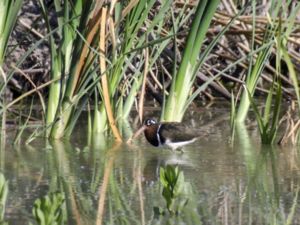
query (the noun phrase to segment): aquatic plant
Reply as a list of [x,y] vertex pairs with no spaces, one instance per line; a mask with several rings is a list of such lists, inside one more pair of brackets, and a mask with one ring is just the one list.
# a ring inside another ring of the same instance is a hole
[[[110,5],[110,12],[114,11],[116,18],[109,14],[106,17],[110,23],[109,27],[104,23],[101,27],[104,33],[100,37],[100,50],[103,54],[99,59],[100,63],[101,83],[95,89],[95,96],[96,100],[93,126],[92,130],[96,133],[103,132],[107,129],[107,117],[111,117],[109,123],[111,126],[115,123],[111,118],[122,119],[126,119],[129,114],[134,103],[138,92],[144,80],[146,82],[146,76],[149,68],[153,65],[168,42],[168,39],[158,37],[163,28],[164,19],[167,14],[171,1],[164,1],[161,5],[154,20],[146,21],[155,3],[155,0],[143,0],[127,5],[131,7],[121,8],[125,6],[120,3]],[[148,41],[150,35],[158,39],[153,43]],[[137,64],[132,72],[128,72],[134,62]],[[147,30],[140,32],[146,24]],[[110,37],[109,39],[105,39],[106,32]],[[145,48],[144,54],[140,54]],[[122,40],[119,44],[117,40]],[[112,49],[107,47],[112,45]],[[110,106],[107,105],[109,99]]]
[[8,43],[9,38],[14,27],[17,19],[18,18],[18,14],[23,2],[23,0],[17,0],[13,1],[7,0],[2,0],[0,3],[0,74],[3,79],[5,79],[5,75],[1,67],[4,61],[5,54],[7,49]]
[[[165,107],[162,116],[162,120],[167,121],[181,121],[186,110],[189,102],[190,102],[189,97],[191,88],[195,80],[198,71],[203,62],[204,58],[200,59],[203,61],[198,61],[199,55],[200,50],[204,41],[206,33],[219,3],[219,0],[213,0],[211,1],[203,1],[199,2],[197,6],[192,24],[186,42],[185,47],[180,65],[177,72],[175,69],[176,67],[175,65],[174,68],[171,87],[169,95],[166,99]],[[174,63],[176,64],[176,59]]]
[[64,224],[65,217],[64,214],[65,214],[64,195],[60,193],[52,193],[47,195],[36,200],[33,207],[32,212],[37,224],[42,225],[60,225]]
[[230,116],[230,120],[231,136],[231,142],[233,142],[235,134],[236,118],[235,120],[236,116],[236,109],[237,103],[234,97],[234,95],[235,94],[231,93],[231,101]]
[[191,192],[190,185],[189,183],[184,181],[184,176],[183,171],[179,170],[178,166],[168,165],[165,168],[161,167],[160,170],[160,181],[163,187],[162,194],[166,202],[167,210],[172,214],[176,214],[180,213],[183,208],[188,202],[189,201],[188,196]]
[[[245,85],[245,89],[251,105],[255,113],[258,126],[260,132],[261,140],[263,144],[272,144],[276,137],[277,132],[279,125],[279,119],[281,110],[282,94],[282,86],[279,74],[281,73],[281,64],[282,58],[288,59],[286,48],[283,43],[284,39],[282,37],[282,31],[281,33],[282,25],[280,18],[278,22],[277,34],[275,38],[276,40],[276,73],[273,77],[273,81],[267,96],[266,102],[264,106],[264,111],[261,115],[256,104],[254,100],[246,86]],[[273,103],[273,97],[275,94],[275,99]]]
[[[249,99],[252,107],[256,116],[256,118],[261,138],[261,142],[264,144],[272,144],[275,140],[279,124],[279,122],[278,124],[281,108],[282,95],[281,84],[276,85],[273,83],[272,87],[269,91],[266,101],[264,110],[263,114],[260,114],[259,110],[254,100],[248,90],[248,93]],[[274,106],[272,105],[273,101],[272,101],[274,93],[274,88],[275,90],[275,101]]]
[[[262,44],[263,50],[259,52],[255,60],[254,59],[254,55],[251,55],[249,63],[248,72],[245,80],[245,84],[247,89],[242,90],[242,94],[239,106],[237,111],[236,118],[236,122],[244,122],[246,118],[250,105],[250,100],[253,96],[256,89],[257,84],[262,75],[264,69],[268,62],[272,52],[274,46],[281,49],[283,46],[286,47],[286,42],[291,32],[292,27],[295,21],[295,16],[300,8],[300,3],[295,7],[290,14],[288,13],[290,2],[286,5],[282,5],[282,1],[273,1],[269,10],[270,19],[268,23]],[[299,91],[298,82],[295,76],[291,62],[290,58],[286,50],[283,50],[284,54],[284,59],[287,63],[291,78],[292,79],[298,101],[298,105],[300,103],[299,98]],[[254,52],[254,47],[256,31],[256,1],[252,1],[252,34],[251,51]],[[281,14],[290,15],[284,20],[278,20],[278,15],[283,15]],[[278,35],[286,40],[282,46],[283,42],[278,43],[276,39]],[[280,25],[280,29],[278,28]]]
[[[53,138],[69,137],[82,110],[86,105],[88,101],[94,102],[94,115],[91,130],[95,133],[104,132],[109,124],[118,140],[122,140],[116,125],[116,118],[126,118],[131,110],[136,96],[149,67],[145,66],[142,74],[143,64],[152,66],[166,45],[169,38],[163,38],[152,43],[148,42],[148,35],[156,36],[162,30],[164,18],[171,3],[169,0],[162,3],[158,12],[152,21],[146,21],[155,2],[154,0],[132,1],[126,4],[119,2],[112,2],[107,6],[100,2],[91,0],[85,4],[78,0],[73,3],[65,2],[61,4],[55,1],[55,7],[58,17],[58,32],[59,40],[54,40],[53,34],[48,38],[51,45],[51,71],[52,79],[56,81],[51,84],[47,110],[47,118],[48,134]],[[146,58],[139,57],[139,53],[145,48],[153,46],[157,45]],[[48,27],[49,33],[53,31],[49,23],[48,12],[42,1],[40,1]],[[139,66],[135,68],[131,75],[126,74],[133,60],[138,61]],[[147,22],[147,27],[147,32],[139,32]],[[96,65],[100,61],[100,68]],[[93,95],[95,100],[90,100]],[[124,78],[124,84],[120,85]],[[64,14],[58,13],[63,10]]]
[[[80,100],[86,93],[87,83],[92,79],[89,79],[92,67],[92,62],[96,59],[88,57],[88,50],[95,35],[95,29],[99,23],[94,23],[98,14],[93,14],[92,7],[96,7],[95,3],[91,0],[85,4],[80,0],[72,2],[67,1],[62,4],[58,1],[54,1],[54,6],[58,16],[57,20],[58,26],[56,32],[59,37],[59,41],[55,40],[53,34],[49,36],[49,40],[51,52],[51,79],[56,80],[50,86],[46,120],[46,124],[48,128],[48,134],[54,138],[59,138],[70,135],[72,129],[76,121],[76,115],[81,111],[83,106]],[[40,3],[49,33],[54,30],[50,25],[49,13],[42,0]]]
[[[4,111],[6,110],[6,106],[5,99],[4,95],[6,90],[5,89],[7,84],[9,80],[9,76],[5,73],[3,69],[3,65],[8,45],[8,41],[17,20],[19,11],[21,8],[23,1],[24,0],[17,0],[13,1],[9,0],[1,0],[0,3],[0,108]],[[4,129],[6,121],[5,122],[6,116],[5,111],[4,113],[1,117],[0,121],[0,129]],[[1,144],[3,141],[4,135],[2,131],[1,134]]]

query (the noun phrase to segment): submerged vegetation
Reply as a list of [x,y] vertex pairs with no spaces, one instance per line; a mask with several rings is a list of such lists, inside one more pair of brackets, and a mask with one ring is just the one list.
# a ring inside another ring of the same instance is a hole
[[65,212],[64,203],[64,196],[60,193],[52,193],[36,200],[33,207],[33,215],[38,225],[61,225],[65,224],[65,220],[64,216]]
[[181,213],[181,210],[186,206],[189,201],[188,196],[191,195],[191,187],[189,183],[184,181],[184,176],[183,172],[179,170],[178,166],[176,167],[172,165],[168,165],[164,168],[160,167],[160,181],[163,187],[162,195],[166,201],[167,209],[168,210],[170,214],[177,214]]

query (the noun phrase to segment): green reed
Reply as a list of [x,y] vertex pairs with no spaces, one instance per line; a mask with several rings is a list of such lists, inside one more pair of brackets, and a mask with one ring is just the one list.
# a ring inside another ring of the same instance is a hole
[[[281,110],[282,94],[281,83],[279,82],[278,81],[277,86],[274,81],[272,84],[271,90],[270,88],[265,104],[263,114],[260,113],[258,108],[257,105],[254,100],[251,96],[250,92],[248,91],[249,100],[252,107],[256,116],[257,121],[260,134],[262,143],[265,144],[272,144],[275,140],[278,129],[279,123],[279,119]],[[275,93],[275,99],[273,103],[272,99],[273,100],[274,91]]]
[[[82,111],[90,103],[89,131],[96,133],[106,131],[110,124],[107,117],[109,108],[104,104],[103,96],[107,91],[111,102],[111,112],[117,123],[122,119],[126,119],[137,100],[143,82],[148,79],[147,74],[159,60],[161,54],[173,37],[175,49],[179,30],[195,11],[195,15],[187,40],[180,65],[177,71],[175,61],[171,87],[169,95],[165,94],[165,100],[161,120],[181,120],[188,106],[200,92],[211,82],[235,65],[241,62],[242,58],[233,63],[195,91],[191,92],[198,71],[222,34],[226,31],[230,24],[216,36],[203,53],[199,55],[209,26],[218,5],[219,1],[202,1],[186,14],[185,7],[175,19],[173,10],[169,10],[172,5],[172,1],[163,1],[157,10],[154,0],[132,1],[114,1],[104,5],[98,1],[90,0],[86,3],[81,0],[62,2],[58,0],[53,1],[54,7],[57,14],[57,21],[58,27],[54,28],[50,26],[49,10],[44,6],[44,2],[40,0],[41,5],[48,30],[46,37],[49,43],[51,52],[51,78],[48,84],[26,93],[7,105],[10,106],[18,100],[24,98],[40,89],[50,85],[46,121],[49,136],[53,138],[69,138]],[[270,20],[263,43],[255,44],[254,39],[256,35],[256,1],[252,1],[253,12],[251,52],[242,59],[249,58],[249,68],[245,79],[248,92],[244,89],[238,109],[235,109],[236,121],[231,121],[233,125],[237,121],[244,121],[251,103],[250,97],[253,97],[255,90],[265,66],[274,50],[276,43],[276,36],[279,31],[282,37],[281,45],[282,60],[286,62],[298,102],[300,101],[298,80],[292,60],[287,49],[287,39],[292,32],[300,4],[296,4],[292,10],[289,4],[281,4],[283,1],[272,1],[272,6],[270,12]],[[101,10],[105,6],[108,11],[106,26],[105,51],[100,51],[99,44],[99,37]],[[15,16],[11,21],[15,22],[17,8],[21,8],[21,1],[14,1],[15,7],[13,11]],[[282,14],[285,19],[282,23],[282,30],[278,31],[278,21],[277,17]],[[104,88],[101,79],[105,74],[108,79],[108,88]],[[100,69],[98,65],[102,58],[106,64],[106,69]],[[45,40],[39,40],[26,55],[40,44]],[[165,26],[172,16],[173,27]],[[273,88],[270,92],[276,92],[278,85],[276,80]],[[15,67],[19,67],[24,60],[23,56]],[[15,70],[11,70],[7,77],[11,77]],[[138,104],[142,110],[144,104]],[[7,26],[11,32],[12,26]],[[1,85],[1,94],[4,90]]]
[[[260,113],[258,106],[251,94],[249,88],[248,90],[247,85],[244,85],[246,96],[247,96],[255,114],[257,123],[261,138],[261,142],[264,144],[272,144],[275,140],[279,125],[279,121],[281,109],[282,97],[282,87],[279,75],[281,71],[281,57],[282,53],[281,48],[281,32],[277,33],[276,43],[280,43],[277,48],[276,61],[276,70],[277,74],[274,75],[272,84],[269,90],[264,106],[263,113]],[[279,31],[281,28],[279,25]],[[275,100],[274,98],[275,95]]]
[[[14,1],[8,0],[1,0],[0,3],[0,108],[3,111],[7,110],[6,109],[5,96],[4,98],[5,93],[5,89],[7,84],[9,80],[9,78],[3,69],[3,64],[5,61],[6,52],[8,47],[8,42],[18,17],[18,14],[21,8],[23,1],[24,0],[18,0]],[[5,129],[5,124],[6,112],[1,112],[0,127],[1,129]],[[4,138],[2,136],[4,132],[1,132],[1,143],[3,142],[2,138]]]
[[[172,1],[168,0],[163,2],[160,9],[152,20],[147,20],[155,2],[154,0],[132,1],[126,5],[122,2],[112,2],[108,5],[92,0],[85,4],[80,0],[71,3],[67,2],[60,4],[58,0],[54,2],[58,17],[58,27],[56,32],[60,39],[55,41],[53,35],[48,36],[51,48],[51,76],[54,81],[51,85],[49,94],[46,123],[48,128],[48,134],[53,138],[69,137],[81,112],[86,106],[88,101],[95,106],[93,117],[90,128],[95,133],[104,132],[108,127],[108,115],[117,118],[127,118],[132,107],[143,80],[148,69],[143,67],[146,63],[141,51],[146,48],[151,48],[147,62],[149,67],[153,65],[167,44],[169,38],[161,38],[159,34],[162,30],[168,10]],[[49,33],[53,31],[49,24],[49,12],[40,1],[48,27]],[[108,6],[107,22],[103,26],[99,22],[104,10]],[[104,100],[107,95],[113,108],[109,109]],[[101,38],[100,25],[105,30],[106,36]],[[155,42],[147,42],[149,34],[155,38]],[[101,68],[97,65],[98,61],[105,63],[105,67]],[[104,44],[104,50],[100,50],[99,41]],[[107,77],[107,85],[103,83],[103,76]],[[128,76],[128,70],[134,68],[133,72]],[[146,25],[146,33],[141,31]],[[140,66],[132,65],[134,61]],[[96,101],[90,100],[92,96]]]
[[[291,32],[292,28],[295,21],[295,16],[300,8],[300,4],[297,4],[290,14],[288,12],[289,8],[290,2],[286,5],[282,4],[282,1],[272,1],[272,3],[269,12],[270,18],[264,38],[262,46],[267,46],[262,50],[258,54],[255,60],[252,54],[250,58],[248,71],[245,82],[247,89],[248,90],[244,89],[242,95],[240,103],[237,110],[236,119],[237,122],[244,122],[246,118],[249,108],[251,104],[251,98],[253,98],[257,85],[262,74],[265,66],[269,61],[271,55],[275,47],[282,49],[283,54],[283,58],[288,65],[289,73],[295,89],[299,105],[299,91],[298,82],[295,76],[295,73],[289,56],[286,49],[285,51],[287,40]],[[252,38],[251,51],[253,52],[255,49],[254,44],[256,32],[255,30],[256,22],[255,16],[256,6],[256,1],[252,1],[252,25],[253,29],[252,34]],[[280,25],[280,30],[279,28],[278,15],[287,15],[284,21]],[[276,39],[279,34],[283,41],[278,44]],[[258,48],[259,46],[255,47]]]
[[[255,62],[252,67],[253,59],[253,54],[250,59],[248,73],[246,79],[246,86],[248,91],[243,91],[241,99],[236,116],[237,122],[241,122],[245,120],[247,115],[250,104],[248,93],[249,92],[251,98],[253,96],[259,79],[264,68],[270,56],[273,45],[268,43],[274,43],[275,34],[275,30],[270,24],[264,37],[263,46],[266,45],[268,46],[259,52]],[[252,40],[251,51],[255,50],[254,49],[255,33],[255,19],[256,1],[253,1],[252,6],[253,15],[252,18],[253,23],[252,25],[253,29],[252,36]]]
[[[161,36],[168,13],[170,7],[172,2],[168,0],[163,2],[154,18],[150,21],[148,18],[155,4],[155,0],[145,0],[136,2],[130,11],[124,15],[125,5],[118,2],[115,6],[111,5],[109,10],[115,12],[116,18],[107,17],[116,27],[109,26],[108,33],[114,32],[114,36],[111,36],[109,40],[105,42],[106,47],[112,45],[111,51],[106,51],[104,56],[109,63],[107,70],[100,72],[106,74],[108,81],[108,93],[112,107],[113,117],[118,120],[127,118],[133,106],[143,81],[147,79],[147,74],[149,70],[158,59],[161,53],[169,42],[170,37],[165,38]],[[95,96],[96,100],[94,117],[92,129],[94,133],[104,132],[108,127],[107,114],[107,108],[104,103],[103,99],[104,91],[102,85],[98,85],[95,89]],[[153,41],[148,40],[150,36],[155,40]]]
[[[18,14],[23,2],[23,0],[17,0],[13,1],[9,0],[2,0],[0,3],[0,67],[3,63],[5,58],[5,54],[7,49],[8,43],[9,38],[14,27],[17,19],[18,18]],[[4,76],[3,71],[1,66],[0,68],[0,72],[2,79]]]
[[[78,0],[73,2],[65,2],[61,5],[60,1],[54,1],[54,6],[58,16],[57,20],[58,26],[56,33],[59,37],[59,42],[55,40],[53,35],[49,36],[49,40],[51,52],[51,78],[55,81],[50,86],[47,110],[46,123],[49,128],[48,133],[54,138],[60,138],[66,134],[66,130],[72,127],[72,120],[69,119],[74,116],[77,112],[82,110],[80,106],[81,93],[86,89],[87,84],[83,85],[81,84],[81,80],[89,76],[91,68],[91,60],[86,60],[84,63],[82,58],[86,56],[87,47],[84,45],[86,40],[93,30],[92,20],[93,20],[91,12],[96,2],[90,0],[84,4],[82,0]],[[49,33],[54,29],[50,26],[48,13],[48,11],[41,0],[40,3],[46,22]],[[90,45],[91,40],[88,40],[87,46]]]
[[188,36],[180,65],[177,71],[173,70],[173,75],[171,87],[169,95],[166,100],[165,107],[162,117],[163,120],[168,121],[181,121],[187,107],[186,105],[189,100],[190,91],[192,86],[194,82],[200,65],[198,61],[199,53],[205,38],[206,33],[209,27],[211,21],[219,3],[219,0],[215,0],[211,1],[203,1],[199,2],[195,12],[195,16],[192,23]]
[[[268,93],[265,104],[263,114],[260,113],[253,97],[253,96],[257,81],[261,74],[265,63],[268,58],[268,52],[263,51],[258,55],[252,71],[253,75],[247,77],[245,88],[241,101],[237,117],[237,121],[242,122],[246,117],[247,110],[245,106],[250,103],[255,113],[261,138],[262,144],[272,144],[275,140],[278,128],[281,109],[282,95],[282,86],[280,78],[282,61],[285,61],[289,70],[291,79],[295,88],[297,98],[299,103],[298,82],[295,76],[295,71],[287,50],[286,41],[290,32],[290,23],[293,23],[293,17],[295,12],[299,10],[299,4],[289,18],[291,18],[287,21],[283,22],[281,18],[275,23],[270,25],[270,27],[274,27],[270,38],[274,40],[274,45],[276,48],[276,73],[273,77],[273,81]],[[248,98],[247,102],[242,98]],[[281,6],[277,6],[278,11]]]

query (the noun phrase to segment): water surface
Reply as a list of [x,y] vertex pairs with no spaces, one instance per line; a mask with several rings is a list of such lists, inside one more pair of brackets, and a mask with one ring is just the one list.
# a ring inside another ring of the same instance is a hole
[[[201,129],[209,134],[185,148],[183,154],[162,148],[155,148],[147,143],[142,135],[130,145],[122,144],[114,144],[113,141],[99,135],[89,147],[86,143],[87,138],[84,129],[84,120],[70,142],[53,141],[48,142],[41,138],[36,139],[28,145],[21,144],[14,147],[8,139],[6,147],[1,149],[1,170],[9,182],[9,192],[5,215],[6,221],[10,224],[28,224],[32,219],[32,207],[35,200],[49,193],[60,192],[66,196],[67,218],[67,224],[227,224],[289,224],[300,224],[299,203],[298,197],[300,176],[298,148],[290,146],[280,147],[261,146],[259,137],[254,123],[248,123],[248,128],[242,127],[237,129],[234,140],[231,139],[231,132],[229,126],[229,112],[223,108],[213,107],[206,109],[191,110],[185,121],[188,126]],[[166,203],[162,195],[162,186],[159,180],[159,168],[169,164],[178,165],[184,176],[185,182],[189,184],[190,193],[184,197],[187,203],[177,215],[170,215],[166,209]],[[137,129],[136,118],[132,117],[129,121],[131,125],[124,123],[123,136],[128,137]],[[165,214],[161,215],[154,213],[154,208],[164,209]],[[147,116],[155,116],[156,113],[147,112]]]

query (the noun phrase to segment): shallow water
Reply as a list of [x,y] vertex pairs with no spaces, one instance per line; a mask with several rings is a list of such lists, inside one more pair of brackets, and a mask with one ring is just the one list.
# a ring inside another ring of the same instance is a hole
[[[130,145],[122,144],[118,145],[109,140],[99,136],[89,148],[86,144],[86,133],[82,128],[77,130],[71,142],[47,142],[43,139],[37,139],[28,145],[11,146],[9,139],[6,148],[1,150],[1,170],[9,182],[9,190],[5,216],[6,221],[10,224],[28,224],[32,219],[32,207],[35,200],[49,193],[58,192],[64,193],[66,198],[67,214],[67,224],[227,224],[285,224],[291,218],[291,224],[300,224],[299,203],[298,196],[300,175],[298,149],[291,147],[277,147],[261,146],[259,137],[255,127],[251,126],[246,129],[242,127],[237,130],[234,141],[230,139],[229,112],[222,108],[213,107],[208,109],[192,110],[185,120],[188,126],[201,129],[209,134],[196,142],[186,147],[184,153],[174,152],[167,149],[153,147],[147,143],[143,136],[138,138]],[[170,215],[166,209],[166,203],[162,195],[162,186],[159,180],[159,168],[168,164],[177,165],[184,175],[184,179],[191,191],[183,197],[185,204],[177,215]],[[129,137],[136,128],[134,116],[131,120],[133,127],[124,124],[123,137]],[[153,209],[158,207],[165,211],[164,215],[155,214]],[[148,116],[156,115],[148,112]]]

